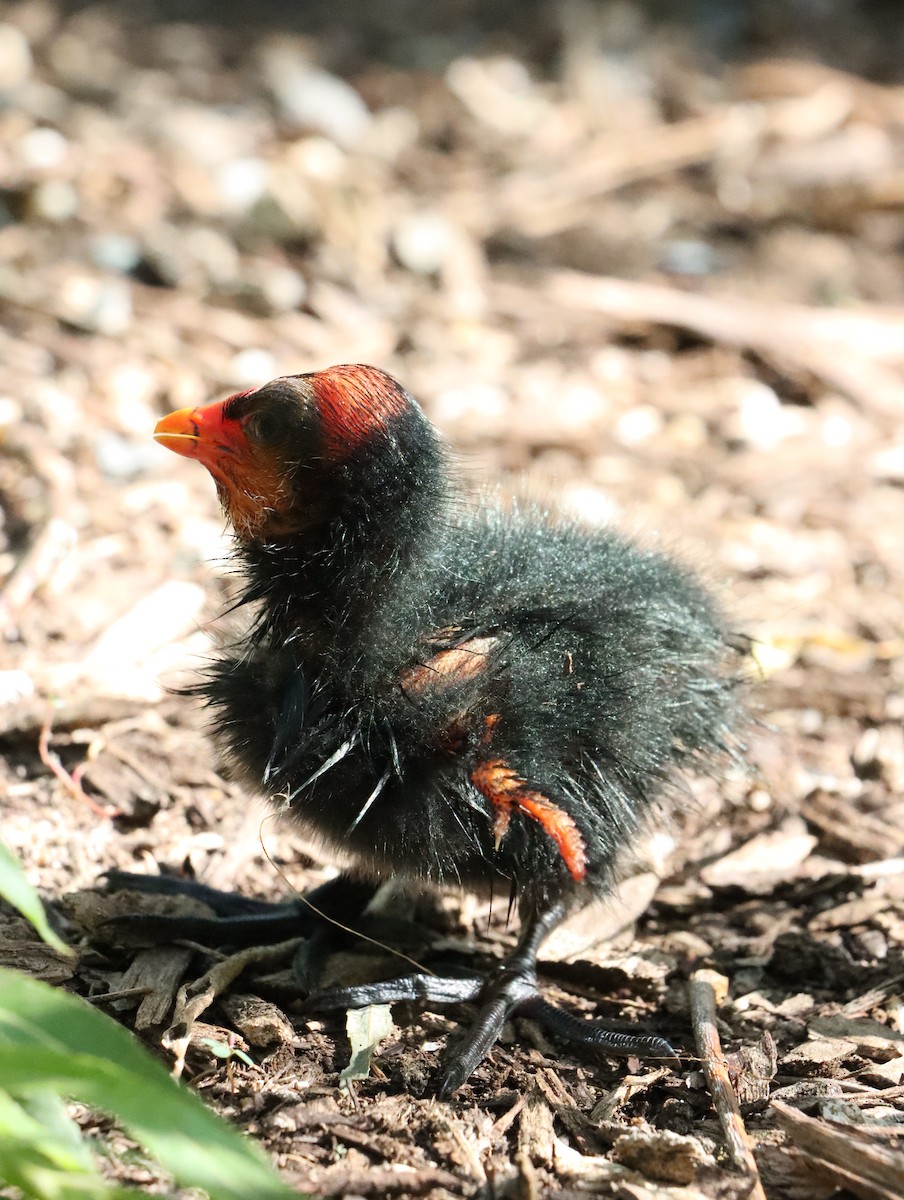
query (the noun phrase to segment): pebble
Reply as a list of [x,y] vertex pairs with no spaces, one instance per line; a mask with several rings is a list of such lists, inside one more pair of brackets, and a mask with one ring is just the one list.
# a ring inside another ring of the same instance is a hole
[[14,93],[29,81],[32,72],[33,60],[29,44],[24,34],[16,27],[7,23],[0,23],[0,94],[7,95]]
[[270,182],[268,188],[246,215],[247,226],[255,233],[276,244],[303,240],[312,237],[319,229],[316,205],[302,180],[286,178],[285,172],[280,172]]
[[83,426],[83,411],[77,388],[66,386],[66,380],[61,382],[58,378],[51,381],[41,381],[30,389],[26,410],[27,417],[50,431],[53,448],[66,450],[81,433]]
[[438,273],[453,251],[457,242],[456,231],[447,219],[438,213],[425,212],[404,218],[394,229],[391,236],[392,250],[400,265],[416,274],[426,276]]
[[229,237],[215,229],[206,227],[196,227],[185,232],[183,247],[185,254],[204,274],[209,282],[216,287],[225,287],[234,283],[240,275],[240,261],[238,252],[234,243]]
[[708,243],[700,240],[684,239],[675,239],[665,243],[661,249],[658,264],[659,269],[670,274],[700,277],[711,275],[717,268],[717,259],[713,247]]
[[103,233],[92,237],[89,246],[89,253],[93,262],[103,269],[124,275],[129,274],[136,269],[142,258],[142,249],[138,240],[128,235],[115,233]]
[[164,285],[176,288],[189,286],[202,293],[217,288],[228,288],[236,282],[240,273],[240,258],[234,243],[218,230],[204,226],[184,228],[170,224],[158,226],[144,243],[143,260]]
[[20,162],[28,170],[51,170],[60,166],[65,160],[69,152],[69,142],[58,130],[45,126],[39,126],[30,130],[21,137],[16,146]]
[[35,120],[52,124],[62,123],[66,120],[70,110],[71,101],[62,90],[44,81],[33,78],[16,94],[16,103],[20,110]]
[[904,442],[878,452],[871,456],[870,463],[870,470],[873,476],[881,480],[894,483],[904,483]]
[[98,381],[96,393],[105,403],[111,419],[126,433],[137,431],[149,431],[154,425],[158,415],[155,403],[160,381],[156,372],[144,365],[133,361],[126,361],[110,367],[104,373],[103,379]]
[[63,180],[48,180],[36,185],[29,194],[28,207],[30,215],[37,219],[57,224],[61,224],[77,215],[79,207],[79,195],[73,184]]
[[178,149],[192,162],[209,169],[216,169],[249,153],[256,143],[256,131],[249,120],[243,120],[241,112],[220,110],[197,105],[184,104],[170,106],[159,121],[159,135],[171,145]]
[[60,315],[75,327],[109,336],[117,336],[125,332],[131,325],[132,313],[131,291],[122,279],[100,279],[85,275],[74,274],[68,277],[62,285],[60,297]]
[[594,353],[589,363],[590,374],[601,383],[608,386],[625,385],[633,380],[634,370],[631,353],[620,346],[606,346]]
[[582,432],[598,424],[604,415],[606,406],[602,393],[591,385],[574,382],[564,386],[557,398],[556,407],[563,428],[576,432]]
[[673,444],[689,451],[696,450],[704,446],[708,439],[708,431],[705,423],[701,417],[692,413],[683,413],[668,420],[667,433]]
[[261,348],[250,348],[236,353],[229,365],[229,378],[237,387],[260,385],[278,376],[279,372],[276,360],[270,352]]
[[819,428],[820,437],[827,446],[837,449],[843,448],[850,445],[854,436],[854,428],[850,419],[839,413],[828,414],[822,421]]
[[32,678],[26,671],[17,669],[0,671],[0,704],[4,705],[11,704],[30,698],[35,694],[35,687]]
[[291,168],[307,178],[322,184],[335,185],[340,182],[348,166],[348,158],[336,144],[321,136],[311,136],[300,139],[289,148],[287,161]]
[[637,445],[657,435],[663,429],[663,416],[658,410],[648,405],[638,405],[629,409],[618,418],[615,427],[615,436],[621,444],[629,447]]
[[758,449],[770,451],[783,441],[804,432],[806,427],[806,417],[798,410],[782,404],[774,390],[758,380],[737,380],[736,390],[737,418],[738,430],[743,441]]
[[296,310],[302,305],[307,295],[307,285],[305,280],[296,270],[278,263],[258,262],[243,273],[241,297],[247,307],[252,311],[265,316]]
[[260,56],[261,66],[265,81],[278,104],[282,115],[303,129],[317,130],[342,147],[349,148],[361,143],[371,123],[371,115],[362,98],[349,83],[313,65],[296,45],[278,39],[265,47]]
[[268,166],[261,158],[241,157],[224,162],[216,172],[216,182],[219,193],[226,207],[233,213],[239,213],[247,211],[263,196],[267,188],[268,178]]
[[112,430],[102,430],[92,440],[92,447],[98,467],[107,479],[117,483],[128,482],[156,468],[159,462],[156,445],[150,440],[138,441],[124,436]]
[[446,429],[456,428],[456,433],[471,440],[499,436],[512,420],[512,405],[509,397],[502,389],[488,384],[472,383],[444,389],[434,396],[431,415],[439,426]]
[[16,400],[11,397],[4,395],[0,397],[0,429],[13,427],[17,425],[24,419],[24,415],[22,407]]
[[360,151],[388,163],[392,163],[404,152],[414,146],[420,134],[420,124],[416,115],[408,109],[401,106],[384,110],[374,115],[365,143],[360,147]]
[[611,495],[599,488],[589,485],[574,484],[566,486],[562,492],[561,499],[565,507],[585,523],[593,527],[601,527],[610,526],[617,522],[621,514],[620,507]]

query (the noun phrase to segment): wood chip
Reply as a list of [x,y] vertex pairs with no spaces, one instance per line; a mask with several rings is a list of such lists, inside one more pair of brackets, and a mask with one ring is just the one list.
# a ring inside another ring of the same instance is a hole
[[806,1155],[813,1168],[865,1200],[898,1200],[904,1193],[904,1153],[881,1143],[869,1130],[861,1126],[842,1125],[809,1117],[777,1100],[772,1104],[780,1123],[799,1150]]
[[613,1159],[645,1176],[661,1182],[679,1185],[691,1184],[702,1166],[716,1167],[715,1161],[703,1148],[696,1138],[663,1130],[637,1129],[626,1133],[617,1139],[612,1151]]
[[754,837],[735,850],[705,867],[700,873],[704,882],[712,887],[738,887],[755,892],[767,892],[779,881],[794,877],[797,869],[808,857],[818,844],[818,839],[807,832],[804,822],[796,817],[783,822],[781,827]]
[[289,1019],[277,1006],[254,995],[232,994],[221,998],[219,1006],[231,1023],[243,1036],[252,1047],[266,1048],[277,1043],[298,1044],[298,1038]]
[[532,1084],[519,1118],[518,1143],[518,1150],[531,1163],[549,1166],[553,1163],[554,1128],[553,1113],[542,1091],[537,1084]]
[[904,831],[871,814],[862,812],[848,799],[818,789],[805,799],[802,805],[802,814],[807,822],[818,829],[826,848],[853,863],[866,863],[888,859],[904,850]]
[[139,952],[122,976],[119,986],[121,990],[145,988],[149,989],[139,1004],[135,1019],[135,1030],[141,1030],[162,1024],[173,1010],[176,992],[194,953],[189,948],[176,946],[156,946]]

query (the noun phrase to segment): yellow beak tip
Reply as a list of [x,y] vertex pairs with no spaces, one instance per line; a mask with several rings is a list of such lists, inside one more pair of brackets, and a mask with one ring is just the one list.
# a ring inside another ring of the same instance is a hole
[[169,414],[156,423],[153,436],[156,441],[171,451],[192,457],[195,446],[201,441],[197,423],[194,419],[194,409],[182,409]]

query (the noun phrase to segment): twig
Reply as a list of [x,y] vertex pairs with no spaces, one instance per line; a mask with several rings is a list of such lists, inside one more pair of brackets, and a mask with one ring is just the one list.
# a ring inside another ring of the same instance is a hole
[[725,155],[746,153],[763,139],[767,132],[762,121],[752,114],[750,106],[736,105],[715,113],[659,127],[656,138],[638,139],[633,136],[603,136],[563,163],[546,164],[545,168],[516,171],[502,181],[490,204],[486,195],[455,195],[449,205],[456,218],[485,235],[510,224],[531,237],[549,236],[575,224],[599,197],[632,183]]
[[904,1155],[898,1150],[878,1145],[869,1132],[856,1126],[840,1125],[809,1117],[785,1104],[775,1100],[773,1106],[780,1123],[799,1150],[803,1152],[814,1169],[865,1200],[891,1200],[904,1195]]
[[[147,701],[121,696],[102,694],[84,694],[73,698],[60,697],[53,707],[53,724],[56,729],[68,731],[77,728],[94,728],[127,718],[147,709]],[[38,694],[14,703],[0,705],[0,734],[6,736],[17,735],[23,738],[40,732],[45,722],[48,702],[46,695]],[[39,681],[38,691],[56,691],[41,686],[43,681]]]
[[645,322],[689,330],[712,341],[747,348],[773,361],[783,362],[818,377],[856,403],[863,410],[898,418],[904,399],[904,381],[883,364],[904,359],[904,318],[900,314],[827,311],[792,305],[768,305],[736,298],[703,296],[675,288],[565,271],[552,273],[546,293],[558,305],[598,312],[607,318],[625,322]]
[[73,798],[84,803],[97,815],[111,819],[121,814],[122,810],[118,807],[106,808],[100,805],[83,790],[81,783],[82,776],[89,763],[84,761],[72,774],[66,770],[59,758],[50,748],[50,738],[53,721],[53,710],[50,709],[40,731],[38,746],[40,760],[51,772]]
[[0,598],[0,632],[10,629],[37,591],[52,578],[59,567],[72,552],[77,544],[77,532],[73,526],[59,517],[51,517],[36,538],[7,583]]
[[291,955],[301,942],[298,937],[271,946],[251,947],[233,954],[216,964],[203,976],[190,985],[185,985],[179,989],[173,1021],[161,1039],[162,1045],[175,1055],[174,1076],[178,1077],[183,1073],[192,1027],[198,1018],[223,991],[250,965],[257,963],[269,963]]
[[752,1178],[750,1200],[766,1200],[756,1163],[740,1111],[736,1094],[730,1080],[716,1025],[716,998],[723,999],[727,992],[727,979],[712,970],[704,969],[694,972],[690,982],[690,1006],[696,1047],[719,1120],[725,1136],[728,1153],[733,1164]]

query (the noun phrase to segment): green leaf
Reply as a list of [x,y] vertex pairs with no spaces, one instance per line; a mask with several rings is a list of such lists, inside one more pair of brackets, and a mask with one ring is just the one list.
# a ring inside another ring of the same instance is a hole
[[[7,1146],[13,1141],[26,1142],[42,1147],[44,1156],[63,1171],[93,1171],[94,1163],[87,1145],[82,1141],[77,1127],[69,1120],[62,1101],[53,1094],[41,1091],[28,1101],[20,1102],[5,1092],[0,1090],[0,1146]],[[61,1117],[69,1128],[62,1133]]]
[[62,1101],[51,1093],[39,1093],[29,1102],[20,1103],[0,1090],[0,1179],[22,1190],[26,1196],[48,1200],[133,1200],[139,1193],[110,1184],[97,1175],[93,1158],[76,1125],[68,1118]]
[[39,896],[27,879],[19,862],[6,846],[0,843],[0,896],[16,908],[35,928],[44,941],[62,954],[70,955],[74,952],[50,928]]
[[218,1200],[285,1200],[296,1195],[265,1164],[255,1147],[205,1108],[199,1099],[175,1083],[128,1032],[78,998],[11,971],[0,969],[0,1087],[27,1101],[51,1090],[114,1116],[183,1186],[203,1188]]
[[380,1041],[392,1032],[393,1026],[390,1005],[372,1005],[360,1009],[349,1010],[346,1015],[346,1026],[352,1054],[349,1064],[339,1075],[340,1082],[346,1083],[356,1079],[366,1079],[369,1074],[373,1055]]
[[211,1038],[202,1038],[197,1042],[211,1051],[214,1057],[227,1061],[234,1059],[238,1059],[253,1069],[256,1065],[251,1057],[239,1047],[231,1046],[222,1040]]

